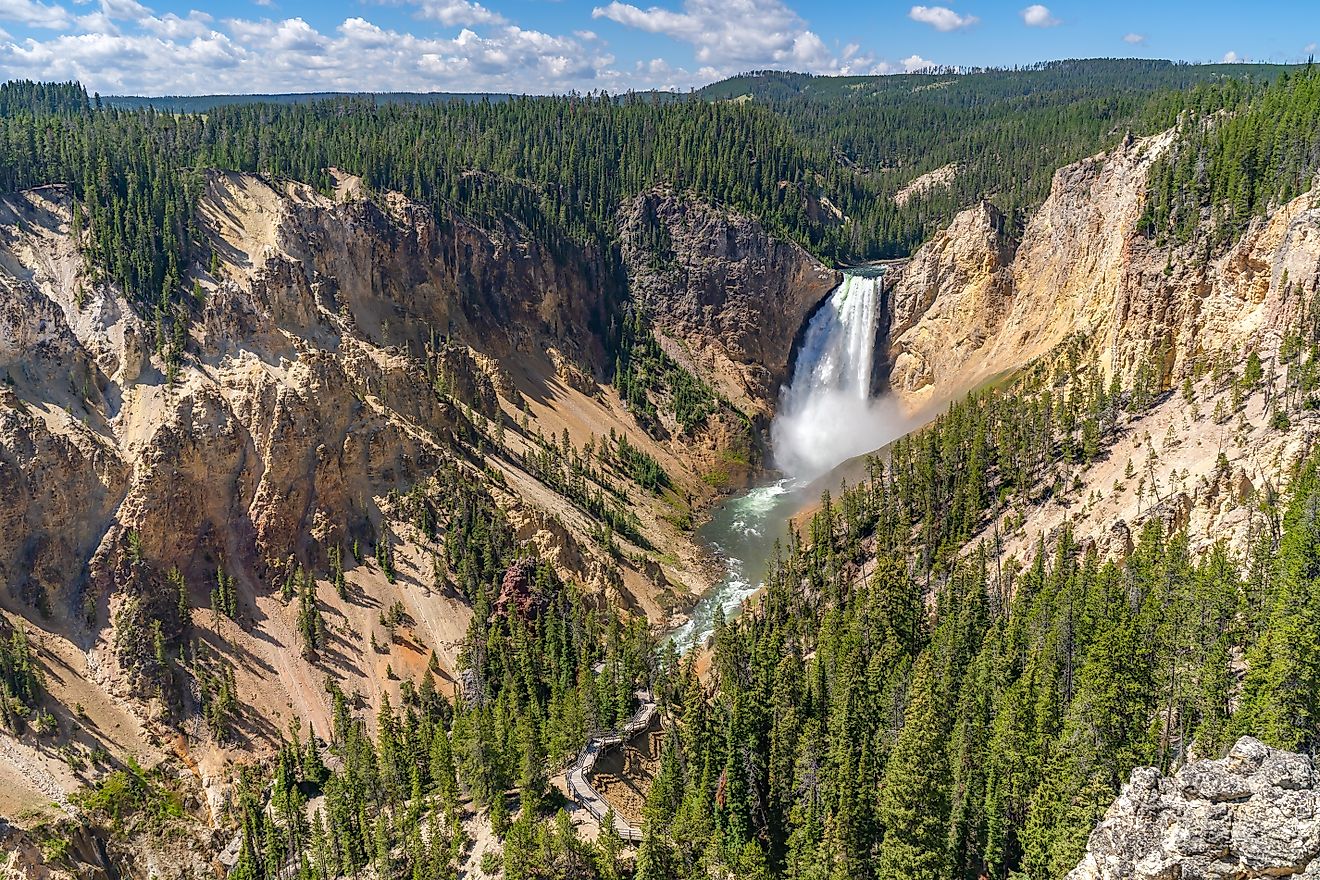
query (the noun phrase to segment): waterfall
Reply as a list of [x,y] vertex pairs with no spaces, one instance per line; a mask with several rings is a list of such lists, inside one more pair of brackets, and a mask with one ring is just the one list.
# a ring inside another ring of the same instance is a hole
[[715,619],[736,614],[744,601],[758,589],[786,531],[786,522],[808,501],[820,497],[810,482],[851,457],[877,449],[912,427],[888,397],[872,398],[872,377],[882,301],[881,277],[876,273],[848,275],[810,320],[798,352],[789,384],[781,389],[778,411],[771,428],[773,458],[785,477],[724,501],[699,531],[701,538],[724,558],[726,573],[695,605],[688,620],[671,631],[669,640],[680,652],[703,643],[713,631]]
[[789,386],[782,388],[778,412],[770,430],[775,463],[784,473],[803,481],[817,478],[846,460],[884,445],[902,432],[902,419],[888,399],[872,397],[872,377],[881,304],[882,274],[848,275],[811,319],[799,350]]

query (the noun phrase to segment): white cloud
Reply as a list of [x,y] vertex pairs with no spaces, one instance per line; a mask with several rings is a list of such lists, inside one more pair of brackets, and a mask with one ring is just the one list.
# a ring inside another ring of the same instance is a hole
[[160,37],[169,39],[196,38],[209,34],[212,29],[213,17],[207,13],[192,9],[185,18],[171,12],[159,17],[149,16],[143,18],[138,22],[144,29]]
[[111,19],[136,21],[151,15],[151,10],[135,0],[100,0],[101,11]]
[[1021,10],[1020,14],[1025,24],[1030,27],[1048,28],[1061,24],[1060,20],[1053,16],[1048,7],[1040,4],[1033,4]]
[[99,10],[93,12],[77,16],[69,30],[78,33],[103,34],[117,34],[121,32],[119,24],[112,18]]
[[1222,63],[1230,64],[1239,62],[1245,60],[1238,55],[1235,51],[1229,50],[1231,51],[1226,52],[1222,58]]
[[418,17],[437,21],[447,27],[486,24],[503,24],[505,20],[503,16],[471,0],[425,0],[420,5]]
[[961,15],[949,8],[940,6],[930,7],[919,5],[911,8],[909,12],[909,18],[915,21],[927,24],[942,32],[948,32],[968,28],[978,23],[979,19],[972,15]]
[[873,59],[855,53],[841,58],[837,56],[800,16],[780,0],[684,0],[681,12],[656,6],[644,8],[615,0],[607,5],[594,8],[592,16],[690,44],[701,67],[696,73],[698,78],[710,79],[753,68],[784,67],[818,73],[847,73],[865,69]]
[[936,66],[935,63],[917,54],[913,54],[897,62],[881,61],[874,66],[867,72],[874,75],[887,75],[918,72]]
[[39,28],[56,29],[68,27],[73,21],[65,7],[57,5],[48,5],[35,0],[0,0],[0,21],[12,22]]
[[1145,35],[1133,32],[1129,32],[1123,36],[1123,41],[1131,45],[1143,45],[1146,43],[1146,39]]
[[191,94],[308,91],[479,91],[546,92],[626,87],[623,75],[613,68],[614,57],[574,36],[563,36],[507,25],[479,34],[466,27],[454,38],[431,38],[382,28],[360,17],[348,18],[332,31],[323,33],[301,18],[212,20],[204,13],[193,11],[187,17],[171,14],[144,17],[133,32],[65,33],[46,40],[31,38],[16,42],[0,40],[0,67],[7,76],[53,80],[76,79],[102,94]]
[[1305,53],[1310,54],[1315,52],[1317,48],[1317,42],[1311,42],[1306,45],[1303,50]]
[[241,20],[231,20],[227,23],[232,34],[241,44],[263,52],[275,53],[271,63],[279,63],[276,59],[281,54],[308,57],[323,52],[330,47],[330,39],[318,31],[300,17],[277,21],[265,19],[259,21]]

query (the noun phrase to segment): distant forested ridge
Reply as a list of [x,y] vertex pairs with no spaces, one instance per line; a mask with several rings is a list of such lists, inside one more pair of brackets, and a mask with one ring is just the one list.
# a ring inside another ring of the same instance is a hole
[[[1045,197],[1056,168],[1113,146],[1127,134],[1149,135],[1173,125],[1181,110],[1231,107],[1255,94],[1289,68],[1279,65],[1201,65],[1137,59],[1099,59],[1049,62],[1023,68],[878,76],[824,77],[768,70],[709,85],[697,94],[715,100],[750,100],[775,112],[823,158],[823,191],[846,205],[852,237],[840,242],[836,252],[874,257],[903,256],[948,223],[954,213],[983,197],[992,201],[1016,224]],[[892,198],[915,177],[948,166],[957,169],[952,182],[900,207]],[[855,197],[835,196],[857,187]]]
[[[408,95],[333,97],[309,102],[297,95],[233,98],[234,103],[213,104],[211,99],[90,99],[78,85],[17,82],[0,86],[0,190],[62,182],[71,185],[93,233],[89,259],[144,304],[172,312],[189,266],[206,260],[191,217],[204,167],[261,172],[328,187],[330,165],[360,175],[375,189],[395,189],[436,208],[495,223],[513,219],[565,254],[573,247],[587,248],[618,265],[614,212],[626,198],[663,183],[752,216],[830,262],[902,256],[948,221],[955,211],[984,195],[1016,217],[1043,198],[1055,167],[1111,145],[1130,130],[1151,131],[1172,125],[1184,108],[1233,107],[1257,93],[1284,68],[1254,65],[1197,66],[1141,61],[1058,62],[1024,70],[831,79],[773,72],[736,78],[683,98],[670,94],[539,97]],[[917,175],[946,165],[957,167],[952,182],[898,205],[892,196]]]

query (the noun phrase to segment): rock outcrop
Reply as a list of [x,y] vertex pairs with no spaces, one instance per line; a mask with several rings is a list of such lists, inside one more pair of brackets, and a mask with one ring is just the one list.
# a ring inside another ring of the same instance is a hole
[[1089,839],[1086,855],[1066,880],[1167,880],[1320,877],[1320,779],[1309,757],[1271,749],[1252,737],[1243,737],[1223,759],[1192,762],[1169,779],[1153,768],[1137,768]]
[[1002,214],[987,201],[958,214],[953,223],[916,252],[887,286],[889,321],[885,354],[889,388],[901,396],[916,403],[936,381],[948,386],[950,377],[969,370],[979,375],[982,350],[1002,333],[1013,299],[1012,261],[1014,248]]
[[768,416],[789,373],[794,342],[810,314],[839,282],[840,274],[827,268],[796,244],[772,237],[757,221],[711,207],[687,196],[664,189],[642,194],[620,212],[624,251],[632,292],[647,308],[659,337],[671,355],[710,380],[724,396],[749,415]]

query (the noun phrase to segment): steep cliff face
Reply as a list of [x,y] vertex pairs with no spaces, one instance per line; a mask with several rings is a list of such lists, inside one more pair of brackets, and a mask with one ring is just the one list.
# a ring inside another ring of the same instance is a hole
[[[590,372],[601,368],[603,357],[602,330],[607,321],[611,289],[594,254],[579,252],[557,260],[534,238],[511,224],[496,230],[482,229],[453,213],[437,221],[430,209],[391,192],[376,199],[363,197],[356,181],[342,177],[338,201],[323,197],[305,185],[285,181],[271,182],[248,175],[214,173],[200,210],[231,251],[237,272],[251,282],[238,290],[261,305],[251,326],[213,326],[206,339],[217,351],[249,340],[277,348],[271,329],[302,333],[312,341],[327,342],[348,334],[374,345],[420,351],[431,333],[480,340],[491,355],[499,357],[557,346]],[[221,302],[216,317],[234,311]]]
[[885,355],[890,389],[916,406],[935,395],[935,384],[948,385],[953,374],[983,375],[988,368],[982,368],[983,350],[999,336],[1013,302],[1012,244],[1004,228],[1005,219],[993,205],[984,202],[959,214],[951,225],[925,245],[902,267],[889,287],[889,322]]
[[[1143,522],[1153,516],[1187,532],[1196,551],[1222,540],[1239,547],[1258,529],[1257,500],[1280,490],[1289,469],[1316,441],[1320,428],[1315,412],[1305,408],[1281,422],[1271,417],[1289,374],[1279,352],[1320,287],[1320,209],[1313,194],[1302,195],[1253,222],[1237,242],[1212,251],[1208,229],[1181,244],[1160,244],[1140,228],[1150,166],[1172,142],[1169,134],[1124,143],[1113,151],[1058,170],[1046,203],[1029,219],[1015,249],[996,210],[985,204],[967,210],[895,272],[888,293],[890,324],[886,342],[889,390],[904,408],[925,419],[970,390],[1024,371],[1053,385],[1059,398],[1086,391],[1070,383],[1082,372],[1102,388],[1116,378],[1127,389],[1144,382],[1151,406],[1120,415],[1102,455],[1059,468],[1032,502],[1005,512],[981,532],[1006,557],[1029,558],[1038,539],[1069,529],[1082,544],[1096,544],[1105,555],[1123,556]],[[1251,351],[1264,366],[1264,380],[1246,392],[1232,382]]]
[[839,282],[840,274],[827,268],[797,245],[770,236],[757,221],[713,208],[667,189],[642,194],[621,212],[622,237],[632,292],[648,310],[656,330],[670,354],[710,380],[720,393],[749,415],[765,417],[771,413],[781,385],[788,379],[793,342],[811,312]]
[[982,382],[1045,353],[1075,332],[1093,335],[1097,343],[1118,329],[1113,324],[1134,292],[1152,293],[1133,279],[1133,264],[1147,263],[1136,238],[1150,164],[1168,145],[1168,136],[1125,143],[1111,154],[1097,156],[1063,168],[1055,174],[1049,197],[1027,224],[1015,253],[1010,250],[1003,236],[1003,218],[984,204],[962,212],[945,232],[920,249],[894,279],[891,387],[912,407],[951,399]]
[[1251,737],[1242,738],[1224,759],[1191,762],[1169,778],[1154,768],[1137,768],[1090,838],[1083,861],[1067,875],[1068,880],[1164,880],[1168,878],[1217,878],[1221,879],[1320,877],[1320,782],[1309,757],[1271,749]]
[[1001,217],[984,205],[960,213],[949,229],[921,248],[895,276],[891,292],[893,320],[889,336],[890,388],[911,409],[947,401],[985,381],[1018,368],[1069,339],[1080,340],[1079,352],[1094,356],[1104,372],[1127,377],[1148,366],[1168,388],[1191,373],[1194,364],[1218,353],[1256,347],[1263,355],[1277,346],[1289,319],[1297,317],[1301,292],[1313,291],[1320,276],[1320,212],[1305,194],[1253,224],[1233,248],[1209,261],[1201,236],[1183,245],[1160,245],[1139,229],[1150,166],[1171,144],[1171,133],[1125,143],[1114,150],[1058,170],[1048,199],[1027,223],[1016,251],[1010,252],[1003,236]]

